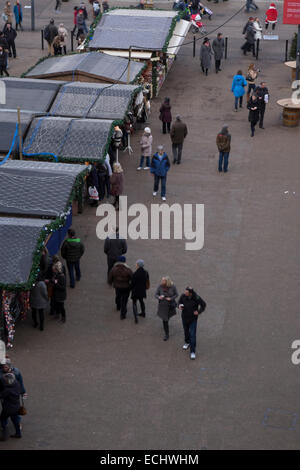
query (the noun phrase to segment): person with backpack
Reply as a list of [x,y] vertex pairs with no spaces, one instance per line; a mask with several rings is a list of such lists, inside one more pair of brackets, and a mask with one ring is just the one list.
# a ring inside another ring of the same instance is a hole
[[108,267],[107,276],[108,276],[110,271],[117,260],[122,255],[126,254],[127,250],[127,244],[126,240],[120,237],[119,232],[119,227],[115,227],[115,232],[106,238],[104,245],[104,252],[107,256],[107,263]]
[[196,356],[196,339],[197,323],[199,315],[205,310],[206,306],[206,302],[196,293],[192,287],[188,286],[183,293],[180,298],[178,302],[178,306],[181,311],[182,321],[184,333],[184,338],[185,342],[183,346],[183,350],[188,350],[190,347],[190,359],[195,360]]
[[84,253],[85,248],[83,244],[80,239],[81,238],[76,238],[76,234],[74,229],[70,228],[68,231],[68,236],[69,238],[65,240],[62,246],[61,251],[61,256],[66,260],[70,278],[70,287],[73,288],[75,287],[74,269],[76,274],[76,280],[80,281],[81,277],[80,264],[80,259]]
[[226,124],[222,129],[220,133],[219,132],[216,139],[216,143],[219,151],[219,160],[218,171],[221,172],[223,171],[223,160],[224,162],[224,172],[228,172],[228,161],[229,157],[231,140],[231,136],[228,131],[228,127]]
[[54,22],[54,19],[50,19],[50,20],[49,24],[45,27],[44,32],[44,39],[47,41],[48,45],[48,54],[52,56],[54,56],[54,52],[53,43],[56,36],[58,36],[58,30]]

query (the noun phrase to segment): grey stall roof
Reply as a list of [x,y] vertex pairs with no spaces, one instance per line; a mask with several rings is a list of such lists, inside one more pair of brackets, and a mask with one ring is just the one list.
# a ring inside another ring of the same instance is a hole
[[[127,70],[128,60],[123,58],[112,56],[99,52],[87,52],[89,53],[73,54],[64,56],[49,58],[39,63],[27,73],[27,77],[60,76],[62,77],[67,74],[74,74],[79,71],[83,74],[90,75],[103,80],[114,81],[126,83],[127,79]],[[145,65],[143,62],[136,62],[132,61],[130,69],[130,82],[134,81]]]
[[113,49],[128,50],[130,46],[134,49],[155,50],[162,50],[168,37],[173,18],[168,16],[153,16],[136,14],[131,10],[126,17],[124,14],[118,14],[118,10],[113,14],[104,14],[101,19],[95,30],[92,38],[89,42],[88,46],[93,49]]
[[13,285],[27,282],[32,268],[33,256],[42,228],[50,222],[50,220],[32,219],[28,218],[24,219],[14,218],[0,218],[0,238],[1,242],[0,247],[0,284],[9,284]]
[[23,148],[26,154],[32,154],[51,153],[57,156],[60,160],[71,161],[78,161],[101,160],[104,155],[104,151],[107,144],[113,122],[112,120],[89,119],[76,119],[56,117],[47,117],[39,119],[34,119],[28,132]]
[[86,165],[73,165],[56,163],[40,162],[14,161],[10,161],[0,166],[0,213],[7,214],[14,214],[31,216],[50,217],[59,217],[68,208],[70,195],[77,176],[86,169]]
[[52,116],[66,116],[111,119],[124,119],[125,114],[139,88],[139,87],[132,85],[113,84],[113,85],[76,82],[77,83],[68,83],[62,87],[53,104],[50,112]]
[[[0,110],[0,153],[7,153],[9,150],[13,141],[14,134],[16,129],[17,119],[17,111],[12,111]],[[33,116],[31,112],[21,112],[21,125],[22,135],[24,135],[30,124]]]
[[65,82],[61,81],[23,79],[10,77],[1,79],[0,81],[5,83],[6,93],[6,104],[0,104],[0,109],[4,109],[8,110],[17,109],[18,105],[23,111],[40,112],[47,112],[49,109],[60,87]]

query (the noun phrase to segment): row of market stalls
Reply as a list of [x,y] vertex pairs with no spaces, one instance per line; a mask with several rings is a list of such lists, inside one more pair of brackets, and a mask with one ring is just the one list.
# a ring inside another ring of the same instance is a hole
[[[145,109],[152,97],[157,95],[163,83],[189,28],[189,24],[173,11],[124,9],[117,8],[97,17],[84,44],[76,54],[42,59],[20,79],[8,78],[0,80],[6,89],[6,104],[0,104],[0,156],[0,204],[0,335],[10,347],[13,341],[16,319],[25,315],[29,308],[29,291],[35,281],[40,268],[40,261],[46,247],[50,255],[57,253],[68,228],[72,222],[74,201],[82,201],[82,192],[89,163],[102,161],[113,143],[116,125],[128,130],[128,123],[145,120]],[[17,159],[20,151],[19,138],[22,143],[23,160],[7,160],[7,153]],[[20,111],[20,126],[16,127],[18,107]]]

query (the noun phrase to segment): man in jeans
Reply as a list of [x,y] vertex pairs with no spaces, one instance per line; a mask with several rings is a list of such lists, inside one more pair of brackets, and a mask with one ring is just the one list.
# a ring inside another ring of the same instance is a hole
[[219,160],[218,171],[221,172],[223,171],[223,160],[224,162],[224,172],[228,172],[228,161],[229,157],[231,140],[231,136],[228,131],[228,126],[224,125],[221,131],[217,136],[216,141],[216,142],[219,152]]
[[181,121],[181,117],[177,114],[176,119],[171,128],[170,135],[171,141],[172,141],[173,163],[174,165],[175,163],[180,164],[181,162],[181,158],[184,139],[185,139],[188,133],[186,124]]
[[185,342],[182,349],[187,350],[190,346],[190,357],[193,361],[196,357],[196,336],[197,324],[198,316],[206,309],[206,304],[204,300],[198,295],[195,292],[191,287],[187,287],[184,292],[181,296],[178,302],[178,306],[182,313],[182,321],[184,330]]
[[76,280],[80,281],[81,276],[80,267],[80,259],[84,252],[84,246],[80,239],[81,238],[76,238],[75,229],[74,231],[71,227],[68,231],[68,239],[64,241],[61,250],[61,256],[66,260],[70,278],[70,287],[73,288],[75,287],[74,269],[76,274]]
[[153,155],[151,163],[151,172],[154,176],[154,183],[153,196],[156,197],[159,186],[159,182],[161,181],[161,197],[164,202],[166,199],[166,185],[167,173],[170,167],[170,162],[168,156],[164,151],[162,145],[156,147],[158,151]]

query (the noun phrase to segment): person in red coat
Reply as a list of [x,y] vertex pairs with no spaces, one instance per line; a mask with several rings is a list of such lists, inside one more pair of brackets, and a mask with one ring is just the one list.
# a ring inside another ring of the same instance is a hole
[[162,131],[165,135],[167,129],[169,134],[172,120],[171,109],[170,100],[167,96],[160,108],[160,119],[162,122]]
[[274,3],[271,3],[269,8],[266,12],[265,26],[267,30],[270,23],[271,25],[272,23],[272,31],[274,30],[277,22],[278,14],[276,7]]

